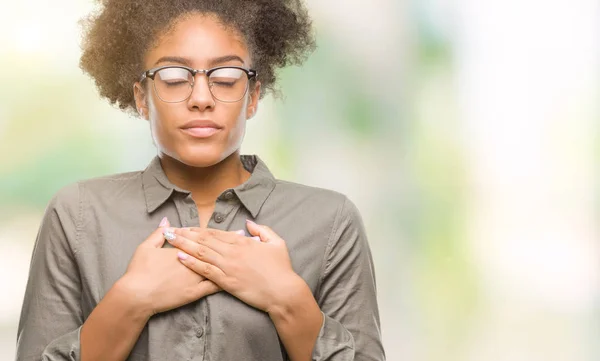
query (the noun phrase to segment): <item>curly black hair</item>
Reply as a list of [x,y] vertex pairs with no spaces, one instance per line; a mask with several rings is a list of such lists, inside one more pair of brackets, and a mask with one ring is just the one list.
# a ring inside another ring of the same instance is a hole
[[82,21],[83,33],[80,67],[93,78],[101,96],[107,98],[109,102],[123,110],[136,114],[132,87],[143,71],[143,60],[146,53],[163,34],[171,29],[179,18],[188,14],[198,13],[215,15],[225,26],[236,30],[243,36],[250,53],[254,69],[258,72],[261,83],[261,99],[267,91],[278,93],[276,85],[277,76],[275,71],[289,65],[300,65],[315,48],[315,42],[311,19],[306,8],[301,0],[99,0],[100,9]]

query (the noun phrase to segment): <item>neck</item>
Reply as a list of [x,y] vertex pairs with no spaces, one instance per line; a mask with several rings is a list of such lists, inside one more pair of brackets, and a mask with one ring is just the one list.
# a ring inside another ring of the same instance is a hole
[[195,167],[189,166],[171,157],[161,153],[159,156],[161,161],[161,165],[169,181],[178,187],[191,192],[192,197],[199,208],[213,206],[218,196],[227,189],[235,187],[245,182],[251,175],[243,166],[240,159],[240,152],[236,151],[222,161],[214,165],[207,167]]

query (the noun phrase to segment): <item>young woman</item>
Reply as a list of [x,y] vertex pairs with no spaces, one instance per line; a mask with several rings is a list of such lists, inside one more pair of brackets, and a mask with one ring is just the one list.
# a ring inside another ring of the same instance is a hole
[[17,360],[210,360],[214,361],[241,360],[383,360],[373,264],[360,214],[352,203],[341,193],[277,180],[258,156],[239,154],[247,121],[256,114],[260,98],[276,86],[276,70],[291,63],[300,63],[314,47],[310,18],[300,0],[104,0],[102,10],[87,20],[81,66],[95,81],[101,95],[122,109],[134,111],[149,124],[158,155],[145,170],[83,181],[60,190],[49,204],[36,239],[18,333]]

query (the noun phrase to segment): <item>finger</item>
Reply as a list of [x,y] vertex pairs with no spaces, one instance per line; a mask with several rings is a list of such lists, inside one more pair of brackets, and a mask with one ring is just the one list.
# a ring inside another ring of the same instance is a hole
[[215,235],[219,233],[229,233],[229,232],[217,229],[211,228],[191,227],[184,227],[186,228],[181,228],[183,229],[194,232],[211,235]]
[[188,302],[192,302],[207,296],[215,293],[221,290],[215,283],[209,280],[205,280],[200,282],[196,285],[186,288],[186,293],[187,293],[186,297]]
[[159,229],[161,227],[170,227],[170,223],[167,217],[163,217],[163,218],[160,223],[159,225]]
[[165,232],[169,234],[165,237],[170,244],[189,255],[190,255],[202,261],[221,267],[224,259],[219,253],[203,244],[195,242],[179,234],[173,232],[173,229],[169,229]]
[[160,248],[164,245],[165,239],[163,233],[165,227],[169,227],[169,221],[165,216],[161,221],[158,228],[143,242],[143,244],[152,247],[156,248]]
[[256,223],[250,220],[246,220],[248,231],[254,236],[258,236],[262,242],[277,242],[282,240],[276,233],[267,226],[263,225],[256,224]]
[[222,290],[216,283],[207,279],[197,284],[199,285],[196,287],[202,295],[203,297],[212,294],[216,293]]
[[196,232],[183,228],[181,229],[174,229],[174,232],[177,237],[179,235],[192,241],[203,245],[210,248],[221,255],[225,255],[231,243],[219,237],[219,233],[213,232]]
[[216,229],[208,228],[190,227],[185,228],[181,228],[187,231],[193,232],[205,235],[207,237],[212,237],[217,238],[225,242],[230,243],[235,243],[236,240],[235,235],[236,234],[244,236],[246,232],[240,233],[244,230],[236,231],[224,231]]
[[222,288],[226,280],[226,276],[224,272],[218,267],[212,264],[199,260],[184,252],[180,251],[177,256],[181,263],[196,273],[204,277],[213,282]]

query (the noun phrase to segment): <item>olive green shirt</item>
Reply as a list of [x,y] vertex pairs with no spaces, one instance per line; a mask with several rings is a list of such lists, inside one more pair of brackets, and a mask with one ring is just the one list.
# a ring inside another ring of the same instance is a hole
[[[17,360],[80,360],[79,332],[82,324],[116,281],[124,274],[136,247],[154,231],[163,217],[167,216],[173,227],[200,226],[197,208],[189,192],[169,183],[157,156],[145,170],[82,181],[61,189],[50,202],[44,215],[34,247],[17,336]],[[340,193],[276,179],[260,158],[254,155],[241,155],[242,164],[252,174],[245,183],[223,192],[218,198],[208,227],[228,231],[245,229],[245,220],[250,219],[270,227],[286,241],[293,268],[308,284],[324,316],[324,321],[313,351],[313,360],[347,361],[352,360],[384,360],[376,295],[374,268],[361,217],[355,205]],[[152,316],[127,359],[134,361],[183,361],[271,361],[288,359],[273,323],[267,314],[249,306],[226,292],[219,292],[173,310]]]

